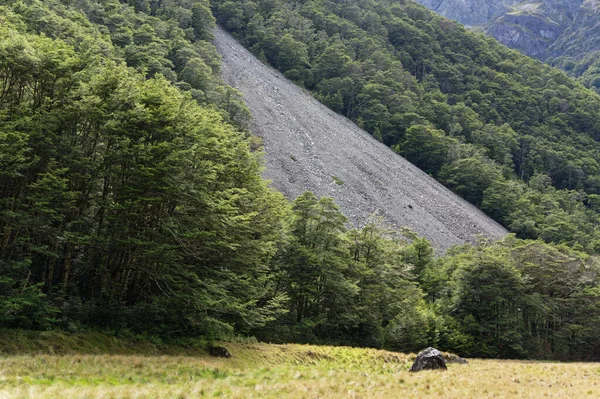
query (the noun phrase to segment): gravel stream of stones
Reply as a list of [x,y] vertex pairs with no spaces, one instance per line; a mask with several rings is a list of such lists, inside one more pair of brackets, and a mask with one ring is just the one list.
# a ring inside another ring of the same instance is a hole
[[272,186],[292,200],[308,189],[318,196],[331,196],[354,226],[362,227],[371,214],[379,214],[394,228],[405,226],[430,240],[439,253],[453,245],[473,242],[477,234],[496,239],[507,234],[507,230],[419,169],[350,121],[327,108],[316,100],[308,93],[285,78],[282,74],[263,64],[219,26],[215,31],[215,45],[222,58],[222,74],[225,82],[243,93],[245,101],[253,115],[251,131],[262,139],[265,151],[265,170],[262,177],[272,181]]

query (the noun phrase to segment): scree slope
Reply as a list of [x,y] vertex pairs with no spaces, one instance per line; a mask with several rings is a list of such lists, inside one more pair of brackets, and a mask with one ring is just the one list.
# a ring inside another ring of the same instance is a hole
[[495,239],[507,234],[507,230],[472,205],[456,195],[353,123],[327,108],[275,70],[263,64],[225,31],[218,27],[215,32],[215,44],[222,58],[222,72],[225,82],[243,92],[245,100],[253,115],[251,130],[263,140],[266,166],[264,177],[272,181],[273,186],[291,200],[307,190],[311,190],[318,196],[332,196],[353,225],[361,227],[372,214],[381,215],[394,228],[405,226],[430,240],[439,253],[453,245],[472,242],[478,234]]

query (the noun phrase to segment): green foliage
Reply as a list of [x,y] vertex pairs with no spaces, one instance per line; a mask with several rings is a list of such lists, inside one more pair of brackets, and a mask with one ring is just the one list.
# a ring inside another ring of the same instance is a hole
[[[242,128],[246,127],[246,118],[237,118],[238,108],[230,106],[232,100],[241,105],[241,98],[237,92],[224,85],[219,75],[219,60],[215,48],[211,43],[215,21],[207,1],[183,1],[137,2],[113,0],[107,1],[86,0],[65,7],[58,0],[47,2],[46,9],[34,0],[22,13],[29,26],[37,26],[40,31],[48,36],[60,38],[70,42],[75,41],[76,49],[86,51],[82,40],[90,40],[88,35],[103,36],[103,41],[110,40],[114,47],[104,43],[104,52],[109,51],[112,58],[124,59],[127,64],[150,77],[160,74],[176,84],[181,90],[190,91],[199,104],[215,106],[226,121]],[[57,27],[65,25],[70,25],[69,31]],[[86,35],[82,31],[81,24],[87,28]],[[59,18],[66,13],[69,18]],[[53,23],[46,23],[49,18]]]
[[502,174],[501,170],[494,162],[479,155],[469,158],[461,158],[456,160],[450,164],[443,167],[439,174],[439,179],[447,186],[459,195],[475,205],[481,205],[485,190],[495,182],[502,180]]
[[335,176],[332,176],[332,180],[338,185],[340,186],[344,185],[344,181],[339,178]]
[[207,3],[205,2],[194,2],[191,8],[191,26],[194,30],[194,34],[197,39],[209,41],[213,39],[212,29],[215,27],[215,20]]
[[[563,246],[554,246],[535,241],[520,241],[510,237],[495,244],[485,243],[477,247],[458,248],[445,258],[440,266],[450,278],[447,294],[436,301],[440,306],[450,312],[453,328],[443,332],[445,342],[471,356],[498,357],[526,357],[571,359],[575,357],[590,358],[597,356],[596,343],[591,342],[588,333],[595,328],[597,320],[596,311],[586,306],[577,305],[580,296],[592,295],[598,283],[598,260]],[[573,332],[580,335],[573,340]]]
[[287,286],[286,291],[290,297],[290,317],[297,323],[299,329],[304,330],[309,326],[315,334],[323,338],[330,338],[337,333],[339,329],[350,326],[356,322],[349,306],[358,292],[358,288],[351,278],[354,273],[349,264],[345,241],[341,234],[345,231],[344,225],[347,220],[330,198],[317,199],[312,193],[308,192],[296,198],[292,207],[294,214],[291,240],[284,249],[280,260],[283,280]]
[[415,125],[407,129],[403,142],[395,148],[397,152],[426,172],[432,174],[437,174],[446,161],[448,154],[451,141],[444,134],[444,132],[427,126]]
[[[3,277],[0,295],[0,324],[5,327],[44,328],[74,319],[108,329],[129,329],[159,334],[203,333],[209,336],[236,327],[241,331],[266,324],[280,312],[286,297],[268,295],[270,261],[280,240],[287,207],[281,195],[270,190],[260,176],[260,161],[250,150],[245,134],[228,125],[215,109],[199,105],[160,74],[141,74],[123,64],[109,41],[85,21],[84,15],[55,4],[32,1],[27,5],[18,1],[12,9],[1,9],[9,21],[0,27],[4,40],[1,46],[2,79],[0,113],[3,128],[0,140],[2,171],[0,175],[0,267]],[[200,58],[190,58],[181,74],[202,74],[190,81],[208,92],[212,73]],[[48,36],[29,33],[24,27],[36,21],[41,9],[49,20],[74,30],[52,39],[52,26],[33,25],[47,30]],[[156,40],[154,27],[143,23],[132,40],[143,47]],[[78,46],[96,41],[95,45],[81,52]],[[63,18],[60,12],[70,12],[71,19]],[[119,2],[105,5],[121,9]]]
[[488,357],[505,356],[514,357],[523,354],[519,344],[522,340],[521,332],[518,324],[519,312],[523,305],[523,282],[516,268],[507,258],[506,254],[497,254],[490,251],[484,251],[481,255],[472,260],[462,263],[460,268],[454,272],[455,288],[452,299],[452,303],[455,309],[456,317],[462,320],[469,319],[475,323],[463,322],[462,325],[466,332],[475,338],[476,346],[472,349],[474,353]]

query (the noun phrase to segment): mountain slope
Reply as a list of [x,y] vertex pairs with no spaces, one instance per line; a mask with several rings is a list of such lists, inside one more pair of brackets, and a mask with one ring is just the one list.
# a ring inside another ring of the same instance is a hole
[[278,0],[265,4],[264,0],[246,0],[243,7],[231,0],[213,0],[211,6],[217,21],[258,58],[284,74],[332,110],[346,117],[469,202],[477,206],[520,238],[541,238],[549,242],[580,245],[590,251],[600,250],[600,170],[600,97],[556,69],[518,53],[481,34],[472,32],[412,1],[399,2],[384,0],[312,0],[302,3]]
[[407,226],[429,239],[437,249],[443,249],[472,240],[477,233],[496,238],[503,236],[507,231],[476,208],[453,193],[348,120],[327,108],[273,69],[264,65],[220,27],[215,32],[215,43],[222,58],[223,77],[227,83],[241,90],[253,115],[252,131],[263,139],[265,148],[266,178],[273,180],[274,186],[289,198],[294,198],[306,190],[311,190],[319,196],[332,196],[354,224],[361,225],[373,211],[383,215],[387,221],[397,226]]
[[592,52],[600,50],[600,1],[596,0],[585,0],[574,16],[573,21],[569,26],[550,48],[550,56],[555,57],[564,55],[578,59]]
[[456,20],[467,26],[484,26],[492,20],[502,15],[507,12],[510,6],[519,3],[519,0],[502,0],[498,1],[482,0],[471,0],[467,1],[461,0],[415,0],[415,1],[436,12],[450,19]]
[[571,75],[579,78],[584,84],[596,90],[600,88],[600,67],[596,61],[600,47],[600,2],[596,0],[555,0],[533,1],[507,0],[498,1],[480,0],[415,0],[420,4],[448,18],[456,20],[470,27],[481,30],[508,46],[568,71]]
[[556,0],[534,1],[504,0],[500,1],[478,0],[446,0],[442,1],[428,0],[415,0],[419,3],[451,19],[456,20],[468,26],[481,28],[507,46],[517,49],[528,55],[543,58],[549,49],[561,36],[568,29],[573,26],[574,20],[581,19],[580,14],[584,11],[583,0]]

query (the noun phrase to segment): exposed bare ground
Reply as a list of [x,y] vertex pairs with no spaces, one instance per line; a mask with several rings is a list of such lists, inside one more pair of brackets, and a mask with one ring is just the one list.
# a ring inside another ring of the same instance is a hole
[[254,117],[251,128],[256,135],[262,137],[266,152],[264,177],[273,181],[273,186],[292,200],[307,189],[319,196],[331,196],[355,226],[361,226],[372,213],[380,214],[394,227],[406,226],[429,239],[438,250],[444,250],[453,245],[471,241],[480,234],[497,239],[508,232],[473,206],[451,192],[425,173],[401,157],[350,121],[330,110],[271,68],[263,64],[221,28],[215,30],[215,43],[222,58],[222,73],[226,82],[241,91]]

